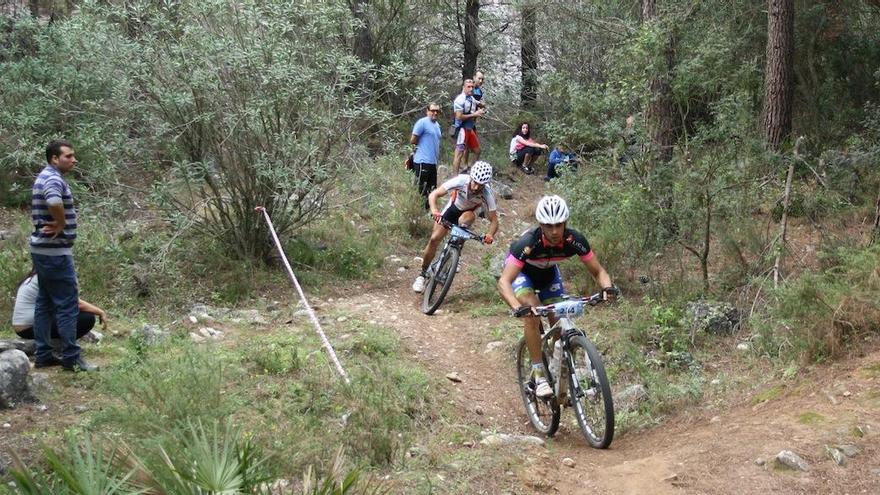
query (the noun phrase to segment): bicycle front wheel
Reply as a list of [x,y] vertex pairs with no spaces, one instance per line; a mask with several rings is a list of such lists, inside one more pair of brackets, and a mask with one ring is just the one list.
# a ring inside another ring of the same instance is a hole
[[456,273],[456,269],[459,263],[460,251],[455,248],[447,248],[440,254],[441,258],[427,283],[424,291],[422,307],[423,313],[430,315],[434,313],[442,303],[450,288]]
[[556,398],[540,399],[535,394],[535,383],[531,376],[532,363],[525,339],[521,339],[517,347],[516,355],[517,377],[517,384],[530,422],[537,431],[549,437],[553,436],[558,429],[560,421],[560,407]]
[[570,370],[569,386],[572,404],[580,428],[585,438],[592,447],[600,449],[608,448],[612,441],[614,432],[614,410],[610,386],[601,356],[593,344],[584,336],[579,335],[571,338],[569,344],[573,366]]

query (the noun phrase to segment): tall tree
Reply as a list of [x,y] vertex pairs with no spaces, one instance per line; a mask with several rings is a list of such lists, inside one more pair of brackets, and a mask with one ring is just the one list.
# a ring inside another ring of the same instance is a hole
[[[674,108],[670,82],[674,65],[674,48],[675,42],[673,34],[669,32],[663,46],[663,63],[659,65],[649,82],[649,88],[651,100],[646,111],[646,119],[649,132],[660,161],[665,163],[671,159],[675,141],[674,124]],[[643,24],[656,26],[660,21],[655,0],[642,0],[642,6],[641,15]]]
[[353,16],[358,22],[355,32],[353,47],[353,52],[356,57],[363,62],[370,63],[373,57],[373,42],[370,27],[369,17],[366,10],[370,0],[349,0],[348,4]]
[[528,2],[523,4],[521,12],[522,19],[521,34],[521,102],[523,106],[528,108],[533,107],[537,98],[538,72],[539,57],[536,32],[537,16],[537,5]]
[[768,0],[768,36],[766,50],[765,93],[762,115],[762,122],[765,140],[768,148],[772,150],[778,150],[781,144],[791,131],[792,121],[794,42],[794,0]]
[[472,78],[477,68],[477,60],[481,49],[478,36],[480,3],[479,0],[466,0],[464,24],[462,32],[461,22],[459,22],[459,29],[461,33],[464,47],[464,63],[462,67],[462,78]]

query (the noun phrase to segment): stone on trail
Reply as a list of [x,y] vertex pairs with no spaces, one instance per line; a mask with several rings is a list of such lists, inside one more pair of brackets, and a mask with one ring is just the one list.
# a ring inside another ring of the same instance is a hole
[[29,381],[30,363],[26,354],[19,350],[13,349],[0,353],[0,409],[15,408],[21,403],[36,402],[36,398],[31,390]]
[[861,449],[858,446],[850,444],[842,444],[834,446],[843,453],[847,457],[854,457],[860,453],[861,453]]
[[445,377],[449,380],[455,383],[459,383],[463,381],[462,380],[460,376],[457,372],[451,372],[445,375]]
[[508,200],[513,198],[513,191],[512,187],[504,183],[497,180],[492,180],[491,186],[493,191],[498,194],[502,198]]
[[562,459],[562,464],[570,468],[574,468],[576,466],[576,462],[571,458],[567,457]]
[[826,456],[835,462],[839,466],[845,466],[847,461],[846,457],[842,451],[835,447],[825,445],[825,452]]
[[29,356],[33,355],[35,351],[35,341],[31,339],[19,339],[0,339],[0,353],[14,349],[20,350]]
[[712,334],[721,335],[732,333],[739,325],[742,319],[742,314],[737,308],[728,303],[699,300],[687,304],[686,314],[683,320],[683,325],[691,330],[691,336],[701,331]]
[[514,435],[499,433],[495,434],[491,434],[487,432],[483,432],[483,438],[480,443],[487,446],[498,446],[519,445],[545,447],[546,444],[544,440],[538,437],[525,435]]
[[502,341],[492,341],[487,344],[484,353],[489,353],[502,348],[504,344]]
[[165,341],[169,337],[168,333],[163,331],[154,325],[145,324],[140,328],[135,328],[130,331],[130,336],[142,338],[145,343],[150,346],[157,345]]
[[802,458],[793,452],[788,450],[781,450],[775,458],[778,466],[789,469],[803,471],[807,471],[809,467],[808,463]]

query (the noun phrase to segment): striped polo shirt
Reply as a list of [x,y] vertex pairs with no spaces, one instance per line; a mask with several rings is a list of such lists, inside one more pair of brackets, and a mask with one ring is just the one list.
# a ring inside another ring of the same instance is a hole
[[[33,185],[31,211],[34,231],[30,238],[30,253],[54,256],[72,255],[72,248],[76,237],[77,219],[72,192],[59,171],[51,165],[47,165],[39,174]],[[66,222],[64,231],[53,239],[51,235],[41,232],[42,227],[53,220],[48,207],[56,204],[63,204]]]

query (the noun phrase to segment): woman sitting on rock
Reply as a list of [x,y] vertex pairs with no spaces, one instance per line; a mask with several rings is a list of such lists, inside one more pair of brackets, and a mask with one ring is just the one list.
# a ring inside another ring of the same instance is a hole
[[547,145],[538,142],[530,138],[530,124],[527,122],[522,122],[512,138],[509,151],[511,162],[527,174],[533,174],[532,166],[536,157],[540,156],[542,152],[549,149]]

